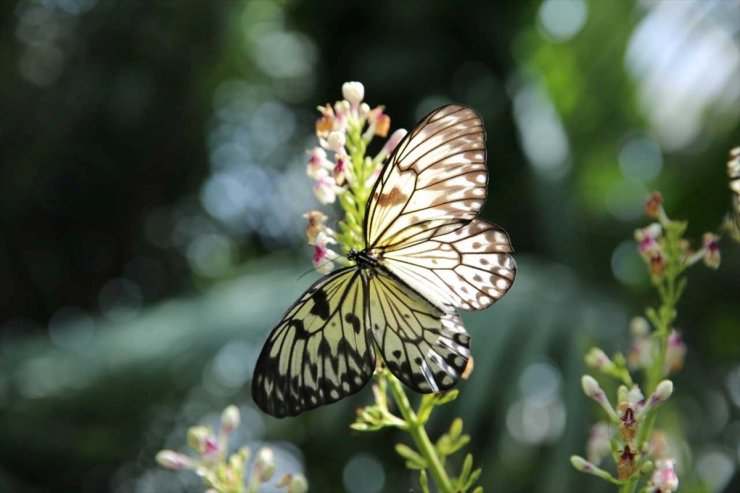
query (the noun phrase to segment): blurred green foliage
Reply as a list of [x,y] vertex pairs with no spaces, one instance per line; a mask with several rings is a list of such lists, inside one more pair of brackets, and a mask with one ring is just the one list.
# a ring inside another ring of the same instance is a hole
[[[302,211],[315,206],[304,171],[305,149],[312,145],[313,107],[339,98],[342,81],[362,80],[370,104],[384,104],[395,126],[408,126],[439,102],[460,101],[475,107],[486,120],[491,180],[485,216],[507,229],[517,250],[520,276],[510,294],[490,310],[465,315],[472,337],[476,369],[455,404],[438,415],[430,433],[443,433],[453,416],[462,416],[487,489],[510,492],[602,491],[603,485],[572,472],[566,457],[582,451],[594,412],[578,386],[584,352],[595,341],[608,350],[626,349],[628,318],[641,312],[653,295],[631,242],[646,191],[660,189],[672,216],[689,219],[691,237],[716,229],[729,204],[724,165],[728,150],[740,143],[740,44],[734,31],[740,10],[737,2],[528,1],[524,2],[300,2],[296,1],[106,2],[91,0],[5,0],[0,27],[0,324],[0,491],[199,491],[193,478],[157,469],[153,457],[160,448],[179,448],[187,425],[216,419],[224,405],[234,401],[243,409],[243,443],[274,441],[287,470],[305,470],[313,491],[367,492],[357,470],[381,470],[381,491],[408,491],[414,481],[391,451],[391,435],[358,436],[349,430],[354,408],[367,403],[366,392],[292,420],[270,420],[255,411],[247,390],[252,366],[268,330],[310,280],[297,278],[310,267],[302,235]],[[686,492],[709,480],[709,491],[739,489],[737,444],[740,440],[740,318],[737,246],[724,242],[721,269],[692,271],[677,321],[690,350],[665,426],[692,446],[679,472]]]

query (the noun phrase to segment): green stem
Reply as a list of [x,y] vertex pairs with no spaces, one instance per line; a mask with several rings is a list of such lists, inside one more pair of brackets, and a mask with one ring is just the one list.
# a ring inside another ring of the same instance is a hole
[[420,453],[425,459],[430,471],[432,478],[437,485],[441,493],[454,493],[452,483],[437,453],[435,448],[425,430],[424,425],[418,418],[411,406],[407,396],[401,385],[400,381],[391,375],[386,374],[386,378],[397,406],[403,418],[409,426],[408,430],[412,437]]

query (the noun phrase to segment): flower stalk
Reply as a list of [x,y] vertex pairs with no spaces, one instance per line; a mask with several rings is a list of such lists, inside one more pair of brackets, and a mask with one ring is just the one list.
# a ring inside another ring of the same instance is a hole
[[[675,462],[667,447],[650,446],[650,442],[663,435],[654,429],[659,407],[670,398],[674,389],[673,382],[665,378],[682,367],[686,348],[680,333],[673,328],[677,317],[677,306],[686,287],[685,270],[700,262],[715,270],[720,264],[719,238],[710,232],[703,235],[701,247],[694,253],[684,235],[688,223],[670,219],[663,207],[663,199],[660,193],[654,191],[645,202],[645,215],[656,222],[634,232],[637,246],[649,272],[651,283],[659,296],[657,306],[648,308],[644,317],[635,317],[631,323],[632,345],[626,357],[619,353],[610,357],[600,348],[592,348],[585,357],[587,365],[604,376],[613,378],[619,382],[616,410],[595,378],[589,375],[583,375],[582,386],[585,394],[601,406],[609,421],[595,424],[588,443],[589,461],[578,456],[571,457],[571,464],[579,471],[597,476],[618,486],[620,493],[635,493],[640,483],[652,473],[640,491],[646,493],[669,493],[678,489],[678,477],[674,468]],[[616,477],[598,466],[598,462],[610,454],[615,465]],[[639,386],[631,373],[636,371],[643,371]]]

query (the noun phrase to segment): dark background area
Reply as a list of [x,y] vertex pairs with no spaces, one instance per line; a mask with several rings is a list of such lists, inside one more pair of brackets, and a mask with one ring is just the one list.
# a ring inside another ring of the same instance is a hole
[[[483,215],[507,229],[517,252],[519,279],[509,295],[491,310],[464,316],[473,338],[476,372],[461,388],[461,397],[431,424],[434,435],[455,415],[463,416],[488,491],[611,491],[606,486],[571,471],[568,455],[583,453],[589,426],[598,415],[579,389],[585,351],[595,343],[610,351],[628,349],[628,321],[656,300],[632,240],[634,229],[648,223],[641,213],[644,197],[655,188],[663,193],[669,215],[689,220],[689,237],[716,230],[730,205],[725,166],[729,149],[740,144],[740,1],[619,2],[615,1],[433,2],[164,1],[20,0],[0,3],[0,491],[24,491],[199,491],[195,477],[157,469],[153,456],[162,448],[183,448],[187,425],[213,420],[228,402],[238,403],[245,415],[243,443],[273,443],[285,465],[305,472],[313,491],[407,491],[417,484],[390,450],[401,437],[387,432],[360,436],[349,430],[354,408],[370,401],[368,392],[295,419],[278,421],[259,415],[247,391],[252,368],[267,331],[310,280],[297,278],[311,266],[301,213],[317,206],[304,171],[318,105],[340,99],[343,81],[362,80],[370,105],[384,104],[394,127],[409,127],[427,111],[448,100],[468,103],[483,115],[488,135],[489,199]],[[725,239],[720,270],[693,267],[677,321],[690,350],[663,422],[678,447],[682,491],[732,491],[740,486],[737,472],[740,435],[740,318],[737,245]],[[380,485],[342,480],[358,457],[380,470]],[[514,418],[530,409],[548,425],[533,430]]]

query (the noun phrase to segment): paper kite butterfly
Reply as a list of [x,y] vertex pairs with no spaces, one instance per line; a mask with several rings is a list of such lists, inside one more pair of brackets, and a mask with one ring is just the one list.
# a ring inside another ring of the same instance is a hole
[[487,196],[485,132],[481,117],[469,107],[448,104],[429,113],[407,134],[387,160],[369,198],[363,223],[365,248],[347,255],[354,265],[338,269],[317,281],[291,306],[269,336],[257,362],[252,383],[253,400],[264,412],[277,417],[292,416],[353,394],[365,386],[376,368],[376,351],[390,371],[407,386],[420,393],[444,391],[456,385],[470,357],[470,340],[456,309],[475,310],[486,308],[504,295],[514,282],[516,267],[509,238],[501,227],[477,217]]

